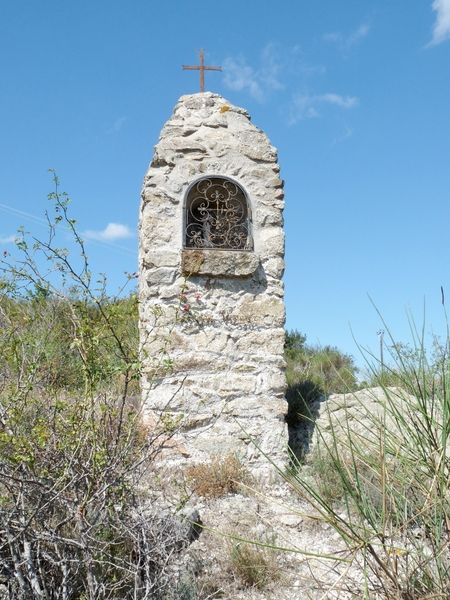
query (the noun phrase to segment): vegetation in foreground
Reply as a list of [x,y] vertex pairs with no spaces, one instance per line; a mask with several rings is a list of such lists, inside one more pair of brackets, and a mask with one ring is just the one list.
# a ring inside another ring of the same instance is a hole
[[[142,427],[138,403],[134,395],[138,390],[139,364],[137,353],[136,297],[132,294],[124,300],[112,299],[106,295],[104,281],[93,282],[84,246],[67,211],[68,198],[59,193],[55,177],[55,191],[51,196],[55,212],[49,220],[49,236],[47,242],[34,242],[31,247],[23,233],[17,241],[22,259],[10,264],[6,255],[1,263],[0,284],[0,595],[15,600],[97,600],[101,599],[178,598],[174,561],[188,541],[178,520],[153,512],[138,482],[150,471],[160,448],[159,438]],[[69,260],[66,251],[55,246],[55,237],[60,226],[72,233],[80,254],[80,266],[77,270]]]
[[235,454],[229,454],[225,456],[213,458],[210,463],[205,463],[189,466],[186,472],[186,475],[191,488],[197,495],[209,498],[215,498],[223,496],[230,493],[236,493],[240,491],[244,484],[249,484],[251,480],[249,473],[239,459]]
[[450,592],[450,339],[436,345],[433,357],[429,359],[423,337],[416,336],[412,350],[391,340],[389,366],[375,362],[368,363],[368,371],[372,385],[379,385],[378,396],[382,398],[376,410],[365,406],[371,395],[353,395],[352,402],[359,401],[360,420],[349,427],[346,418],[340,422],[324,409],[320,422],[327,423],[326,429],[316,431],[316,443],[304,466],[298,465],[289,478],[292,489],[309,503],[316,518],[329,525],[338,533],[348,550],[338,558],[347,560],[348,570],[339,587],[344,590],[359,589],[362,597],[402,600],[449,599]]
[[[83,600],[130,598],[201,598],[192,582],[178,578],[176,562],[187,542],[179,521],[152,512],[138,482],[151,471],[160,447],[159,440],[142,427],[137,397],[139,372],[136,296],[109,298],[103,282],[93,282],[83,244],[67,211],[67,198],[56,190],[51,196],[56,211],[48,241],[29,247],[24,235],[18,242],[23,259],[13,265],[3,260],[0,275],[0,583],[10,598]],[[295,493],[310,504],[312,516],[335,528],[347,550],[336,559],[349,565],[335,590],[353,591],[358,598],[400,600],[448,599],[450,595],[450,440],[449,341],[436,345],[433,359],[429,359],[422,339],[416,339],[412,350],[391,341],[389,364],[368,364],[368,383],[383,387],[386,399],[380,413],[364,414],[368,422],[365,435],[357,435],[344,426],[334,428],[330,438],[317,431],[318,444],[305,462],[285,476]],[[354,361],[333,348],[309,347],[302,333],[289,332],[286,339],[287,373],[290,397],[288,423],[310,419],[310,403],[331,393],[348,392],[358,388]],[[230,555],[235,572],[246,585],[261,588],[276,576],[269,543],[262,549],[242,541],[231,546]],[[231,457],[226,467],[191,473],[193,480],[208,484],[204,495],[237,491],[234,484],[247,476]],[[64,250],[55,247],[54,236],[60,223],[71,230],[81,254],[81,268],[74,269]],[[49,271],[41,273],[40,264],[50,265]]]

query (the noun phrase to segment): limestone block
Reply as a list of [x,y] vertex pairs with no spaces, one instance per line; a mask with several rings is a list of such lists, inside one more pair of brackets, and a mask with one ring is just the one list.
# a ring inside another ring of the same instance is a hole
[[203,275],[229,277],[245,277],[253,274],[259,266],[259,258],[254,252],[240,251],[233,251],[229,252],[221,250],[199,250],[183,249],[181,257],[181,268],[182,272],[188,275]]
[[[153,411],[157,414],[160,414],[169,408],[173,409],[174,406],[179,405],[182,400],[182,395],[181,382],[176,379],[168,380],[162,385],[158,385],[161,381],[155,380],[150,382],[145,386],[143,396],[143,410],[144,414],[149,410]],[[158,391],[158,397],[153,393],[156,388]]]
[[171,250],[166,250],[162,248],[158,251],[155,251],[147,254],[145,258],[142,263],[142,267],[146,269],[150,269],[162,267],[177,267],[179,263],[179,254]]
[[274,189],[283,188],[284,186],[284,180],[283,180],[277,175],[271,177],[266,179],[265,184],[267,188]]
[[263,146],[258,139],[248,140],[247,139],[241,143],[239,147],[239,151],[245,156],[255,161],[271,162],[275,162],[277,159],[276,151],[272,146],[266,147]]
[[218,418],[210,412],[202,412],[204,413],[192,414],[183,419],[183,420],[180,424],[181,431],[197,430],[204,427],[209,425]]
[[276,208],[280,210],[284,210],[284,193],[282,189],[272,190],[264,192],[262,189],[259,193],[259,202],[261,207],[269,207]]
[[233,435],[234,431],[224,431],[223,428],[217,428],[217,432],[212,429],[210,431],[210,435],[206,436],[198,436],[196,443],[196,448],[205,453],[207,457],[224,456],[231,453],[235,453],[242,456],[245,451],[245,444],[243,447],[239,447],[237,443],[238,437],[237,426],[236,429],[236,434]]
[[205,327],[200,330],[192,333],[186,334],[180,331],[174,331],[172,334],[172,346],[178,348],[182,353],[190,348],[207,348],[210,354],[219,354],[226,353],[232,356],[234,355],[234,343],[229,332],[210,327]]
[[280,256],[275,256],[277,257],[272,257],[268,259],[263,262],[263,267],[265,272],[267,276],[272,277],[277,279],[281,279],[284,273],[285,265],[284,259]]
[[176,273],[173,269],[162,267],[154,269],[147,271],[146,280],[147,285],[149,286],[165,284],[165,285],[173,283],[176,277]]
[[261,300],[257,299],[253,300],[245,300],[236,308],[235,315],[240,322],[256,323],[265,323],[273,325],[284,325],[285,313],[284,304],[281,299],[267,297]]
[[263,393],[265,389],[271,389],[274,395],[275,394],[279,393],[283,394],[286,387],[286,380],[284,372],[279,368],[273,368],[269,369],[269,368],[264,372],[259,374],[256,387],[256,392]]
[[264,209],[257,210],[256,212],[254,220],[255,227],[281,227],[283,224],[283,219],[281,210],[273,207],[274,206],[265,206]]
[[172,373],[177,372],[182,372],[186,373],[191,372],[208,371],[213,363],[215,371],[220,372],[225,372],[229,370],[230,364],[229,360],[221,354],[202,351],[195,351],[193,350],[189,352],[171,352],[170,356],[173,363],[171,370]]
[[243,397],[247,394],[253,393],[256,385],[256,381],[254,375],[248,375],[228,373],[217,373],[211,369],[215,366],[210,363],[210,369],[206,370],[201,374],[192,373],[186,378],[185,383],[186,387],[192,389],[196,389],[198,394],[206,398],[222,397],[228,399],[232,396],[238,395]]
[[278,356],[280,348],[284,346],[285,333],[284,328],[274,329],[273,328],[254,331],[249,331],[245,336],[239,335],[236,341],[236,347],[237,351],[247,354],[256,355],[259,357],[261,354],[265,356]]
[[160,246],[171,242],[175,235],[175,229],[169,225],[166,219],[162,215],[146,222],[144,226],[141,227],[140,232],[140,237],[147,237],[152,239],[155,246]]
[[[241,398],[234,399],[227,402],[226,409],[226,415],[253,417],[264,416],[266,419],[272,411],[276,415],[284,415],[286,412],[286,401],[282,399],[275,400],[269,404],[263,394],[262,395],[255,394],[246,396],[244,403]],[[263,421],[260,427],[264,428],[265,426]]]
[[255,372],[259,371],[260,365],[257,361],[252,361],[246,360],[242,357],[237,357],[233,362],[232,367],[234,372],[238,373],[239,372]]
[[149,186],[144,186],[142,194],[143,205],[142,208],[143,213],[146,219],[152,219],[155,211],[155,207],[159,207],[162,212],[168,217],[173,216],[173,205],[176,201],[176,199],[163,191]]
[[267,227],[261,229],[259,233],[259,246],[262,253],[271,257],[284,255],[284,233],[282,229],[278,227]]

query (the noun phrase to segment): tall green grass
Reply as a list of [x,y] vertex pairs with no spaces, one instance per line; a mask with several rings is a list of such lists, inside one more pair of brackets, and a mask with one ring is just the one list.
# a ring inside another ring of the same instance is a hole
[[400,600],[450,599],[450,340],[437,344],[431,357],[426,347],[423,332],[414,336],[412,349],[396,343],[388,331],[390,356],[389,364],[382,364],[371,356],[367,363],[371,385],[378,388],[357,393],[350,392],[337,417],[323,405],[320,419],[316,426],[314,446],[305,466],[299,465],[288,478],[293,489],[309,503],[315,518],[332,527],[345,545],[353,574],[358,573],[362,582],[358,597]]

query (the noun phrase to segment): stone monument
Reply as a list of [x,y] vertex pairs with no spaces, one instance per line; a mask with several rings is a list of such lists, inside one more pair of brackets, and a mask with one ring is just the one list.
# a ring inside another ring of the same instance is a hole
[[200,462],[214,456],[236,453],[245,464],[258,471],[268,464],[261,451],[277,462],[284,460],[287,445],[284,360],[283,356],[285,312],[282,276],[284,268],[283,183],[280,178],[276,151],[263,132],[252,124],[247,111],[232,105],[219,95],[206,92],[181,97],[163,128],[144,182],[140,212],[140,321],[141,353],[144,370],[142,383],[145,415],[148,421],[170,434],[171,460]]

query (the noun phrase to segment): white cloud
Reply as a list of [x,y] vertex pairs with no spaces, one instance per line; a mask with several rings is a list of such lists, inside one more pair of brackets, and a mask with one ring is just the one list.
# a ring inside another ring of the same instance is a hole
[[358,28],[349,34],[346,35],[341,32],[333,32],[322,35],[325,42],[336,44],[342,52],[347,52],[354,46],[367,37],[370,31],[370,25],[367,23],[362,23]]
[[0,244],[6,244],[13,243],[16,241],[17,237],[17,235],[11,235],[7,236],[0,236]]
[[369,34],[370,30],[370,25],[367,23],[363,23],[353,32],[350,35],[347,40],[347,44],[351,46],[355,45],[357,43],[363,39]]
[[253,68],[249,66],[243,58],[234,59],[230,57],[223,60],[224,68],[224,84],[230,89],[237,91],[241,91],[246,90],[254,98],[258,100],[263,100],[263,91],[257,75]]
[[110,242],[122,239],[125,239],[133,237],[133,233],[128,226],[122,224],[114,223],[109,223],[104,229],[100,231],[88,230],[83,233],[83,236],[87,239],[102,241],[108,241]]
[[434,0],[432,4],[432,8],[436,13],[436,20],[433,27],[432,39],[428,46],[437,45],[449,39],[450,39],[450,0]]
[[261,54],[261,64],[260,68],[255,68],[249,65],[244,57],[228,57],[223,61],[224,71],[224,84],[230,89],[237,91],[247,91],[252,97],[258,101],[263,101],[269,92],[283,89],[283,85],[280,80],[279,76],[281,69],[281,65],[278,59],[276,48],[274,44],[268,44],[263,50]]
[[301,120],[316,118],[320,116],[320,107],[324,105],[332,105],[347,110],[356,107],[359,103],[359,98],[352,96],[344,96],[334,93],[326,93],[320,95],[298,94],[293,97],[290,112],[289,123],[294,124]]
[[108,134],[112,134],[117,133],[121,130],[128,119],[128,117],[124,116],[122,116],[117,118],[107,132]]
[[262,52],[262,66],[260,72],[260,77],[265,87],[271,90],[280,90],[284,88],[283,84],[280,81],[279,76],[281,69],[281,65],[278,58],[276,46],[272,43],[266,45]]
[[321,95],[315,97],[316,101],[335,105],[342,108],[347,109],[357,106],[359,102],[358,98],[351,96],[342,96],[338,94],[334,93],[329,93]]
[[326,73],[326,66],[319,64],[310,64],[301,45],[296,44],[287,52],[285,54],[289,59],[290,72],[294,74],[300,73],[303,76],[320,75]]
[[290,115],[289,120],[290,124],[294,124],[301,120],[309,119],[318,117],[319,113],[317,109],[314,104],[314,96],[309,95],[305,94],[298,94],[293,98],[290,111]]

